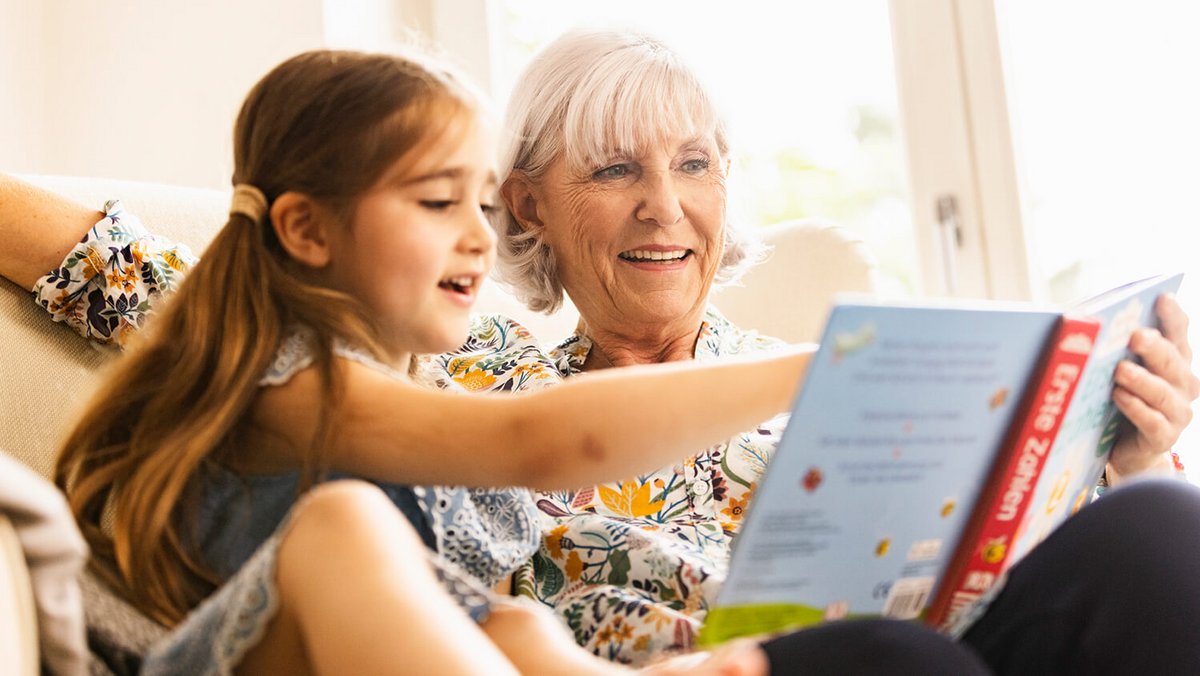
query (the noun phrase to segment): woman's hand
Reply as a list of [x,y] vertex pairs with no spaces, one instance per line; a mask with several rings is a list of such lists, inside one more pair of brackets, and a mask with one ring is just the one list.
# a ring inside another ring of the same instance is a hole
[[1142,360],[1141,366],[1129,360],[1121,361],[1116,371],[1113,401],[1132,425],[1123,430],[1109,458],[1108,475],[1110,483],[1116,483],[1122,478],[1153,468],[1169,469],[1174,466],[1169,452],[1192,417],[1191,402],[1200,396],[1200,381],[1191,370],[1192,352],[1188,342],[1188,318],[1173,295],[1159,296],[1155,309],[1163,330],[1141,329],[1132,334],[1129,349]]

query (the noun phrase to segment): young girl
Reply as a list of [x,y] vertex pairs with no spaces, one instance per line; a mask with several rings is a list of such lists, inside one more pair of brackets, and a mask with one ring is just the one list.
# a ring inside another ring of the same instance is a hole
[[[233,582],[147,663],[147,671],[190,669],[215,661],[223,669],[236,665],[251,647],[277,665],[372,671],[417,654],[330,640],[326,627],[365,614],[432,648],[431,631],[453,646],[471,646],[428,598],[418,605],[433,622],[406,622],[413,595],[429,597],[428,574],[413,566],[411,527],[378,506],[383,494],[448,563],[438,569],[450,592],[480,621],[487,612],[488,596],[479,583],[497,586],[530,555],[537,541],[531,501],[525,489],[414,488],[443,484],[562,487],[634,474],[750,426],[787,406],[808,358],[805,352],[703,369],[683,367],[630,371],[515,397],[459,396],[413,383],[413,355],[454,349],[465,335],[471,303],[493,260],[494,237],[485,217],[496,191],[491,136],[479,119],[478,102],[463,84],[438,67],[409,59],[319,51],[290,59],[264,78],[251,92],[237,121],[231,218],[143,339],[129,350],[114,372],[138,375],[108,380],[65,444],[56,474],[105,573],[137,606],[166,625],[174,624],[227,578]],[[80,262],[117,277],[128,272],[99,256],[129,225],[116,210],[77,249]],[[377,483],[322,491],[287,526],[279,527],[300,492],[338,476],[360,476]],[[70,268],[63,267],[48,280],[69,296]],[[644,456],[644,438],[656,438],[663,457]],[[466,655],[498,661],[497,651],[475,646]],[[586,653],[554,660],[577,670]],[[126,306],[95,309],[117,315],[140,304],[132,297]],[[255,643],[273,615],[278,618],[262,643]],[[324,578],[309,576],[310,566],[323,566]],[[141,257],[141,243],[121,255]]]

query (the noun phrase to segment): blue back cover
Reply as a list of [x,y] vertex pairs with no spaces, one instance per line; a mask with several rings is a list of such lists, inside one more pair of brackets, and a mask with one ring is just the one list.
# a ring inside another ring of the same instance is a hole
[[731,569],[717,605],[798,604],[830,617],[882,613],[911,618],[923,609],[944,569],[1046,344],[1060,317],[1058,312],[983,305],[976,307],[907,307],[878,304],[839,304],[834,307],[781,443],[754,498],[746,522],[736,542]]

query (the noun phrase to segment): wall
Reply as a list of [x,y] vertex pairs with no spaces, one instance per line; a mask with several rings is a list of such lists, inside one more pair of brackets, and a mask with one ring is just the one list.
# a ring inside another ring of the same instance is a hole
[[42,83],[44,30],[42,4],[34,0],[0,0],[0,169],[19,168],[25,171],[39,171],[43,138],[42,129],[45,109]]
[[99,176],[216,187],[229,184],[232,123],[244,94],[263,73],[290,54],[323,45],[323,0],[259,0],[243,3],[202,3],[186,0],[2,0],[0,7],[0,89],[3,93],[0,127],[3,131],[0,171]]
[[107,177],[209,187],[227,187],[231,170],[231,131],[240,103],[251,86],[273,66],[294,53],[324,46],[378,50],[390,50],[414,32],[434,37],[417,38],[450,56],[486,88],[489,81],[486,26],[487,0],[231,0],[200,2],[194,0],[0,0],[0,171]]

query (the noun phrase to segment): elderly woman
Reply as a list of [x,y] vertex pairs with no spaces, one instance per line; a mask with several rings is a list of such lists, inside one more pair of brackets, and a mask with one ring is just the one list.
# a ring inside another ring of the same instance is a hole
[[[731,156],[725,129],[704,88],[671,51],[650,37],[630,33],[584,32],[565,35],[540,53],[523,73],[510,100],[506,122],[508,137],[501,150],[502,194],[509,211],[498,218],[500,275],[533,310],[554,311],[568,294],[581,315],[578,330],[550,353],[564,378],[614,366],[715,357],[773,348],[778,342],[734,326],[707,302],[713,284],[733,279],[757,257],[755,245],[726,219],[726,180]],[[688,648],[727,565],[730,544],[784,425],[775,419],[659,471],[617,483],[539,495],[546,531],[541,549],[519,579],[517,590],[555,607],[574,631],[579,642],[598,654],[635,663],[666,648]],[[1132,346],[1147,364],[1120,375],[1116,403],[1136,426],[1113,451],[1109,477],[1113,479],[1154,466],[1171,467],[1169,450],[1190,417],[1188,403],[1199,391],[1190,369],[1185,317],[1172,299],[1159,304],[1165,336],[1138,336]]]
[[[534,309],[552,310],[568,292],[581,312],[580,329],[546,357],[527,333],[506,320],[483,317],[459,352],[426,359],[420,367],[431,380],[504,390],[527,389],[609,366],[709,358],[767,349],[780,344],[734,327],[706,304],[710,286],[755,257],[751,248],[725,222],[725,187],[729,150],[721,122],[696,78],[663,46],[641,35],[580,33],[566,36],[542,53],[528,69],[512,101],[502,165],[507,168],[502,193],[510,212],[501,220],[502,273]],[[777,441],[783,422],[776,419],[652,474],[612,484],[538,496],[546,521],[541,551],[516,579],[516,591],[554,606],[586,648],[611,659],[636,663],[661,650],[688,647],[727,562],[730,538]],[[1015,569],[1013,581],[966,638],[994,665],[1009,657],[1028,634],[1031,589],[1042,599],[1064,597],[1037,584],[1062,586],[1071,562],[1110,534],[1138,532],[1144,522],[1159,525],[1159,537],[1200,538],[1187,515],[1200,513],[1194,494],[1160,502],[1159,491],[1134,491],[1080,517]],[[1136,426],[1113,452],[1113,478],[1160,463],[1187,421],[1188,403],[1199,387],[1190,371],[1185,316],[1169,298],[1159,305],[1166,337],[1139,336],[1132,347],[1147,362],[1122,379],[1118,403]],[[52,290],[47,277],[96,218],[95,213],[0,181],[0,233],[12,246],[0,250],[0,273],[25,287]],[[1105,556],[1114,563],[1088,571],[1088,592],[1062,604],[1064,614],[1094,607],[1098,597],[1115,618],[1155,584],[1174,586],[1174,604],[1200,597],[1193,575],[1145,564],[1165,548],[1161,541]],[[124,335],[141,326],[142,305],[122,315],[126,331],[93,324],[89,304],[105,302],[108,281],[100,274],[70,312],[78,330],[93,338]],[[187,255],[142,233],[132,239],[149,262],[187,272]],[[128,278],[153,303],[164,297],[178,279],[139,271]],[[835,663],[844,663],[844,646],[862,646],[860,634],[841,644],[828,631],[802,632],[827,648]],[[1156,632],[1140,631],[1125,644],[1138,647],[1128,655],[1179,655],[1154,643]],[[1111,648],[1124,625],[1089,620],[1080,623]],[[504,541],[504,514],[490,514],[488,538]],[[1118,575],[1141,583],[1121,585],[1116,595],[1095,588]],[[439,543],[456,522],[432,519]],[[1061,637],[1048,642],[1047,651],[1075,644]],[[1019,653],[1036,664],[1044,652]]]

